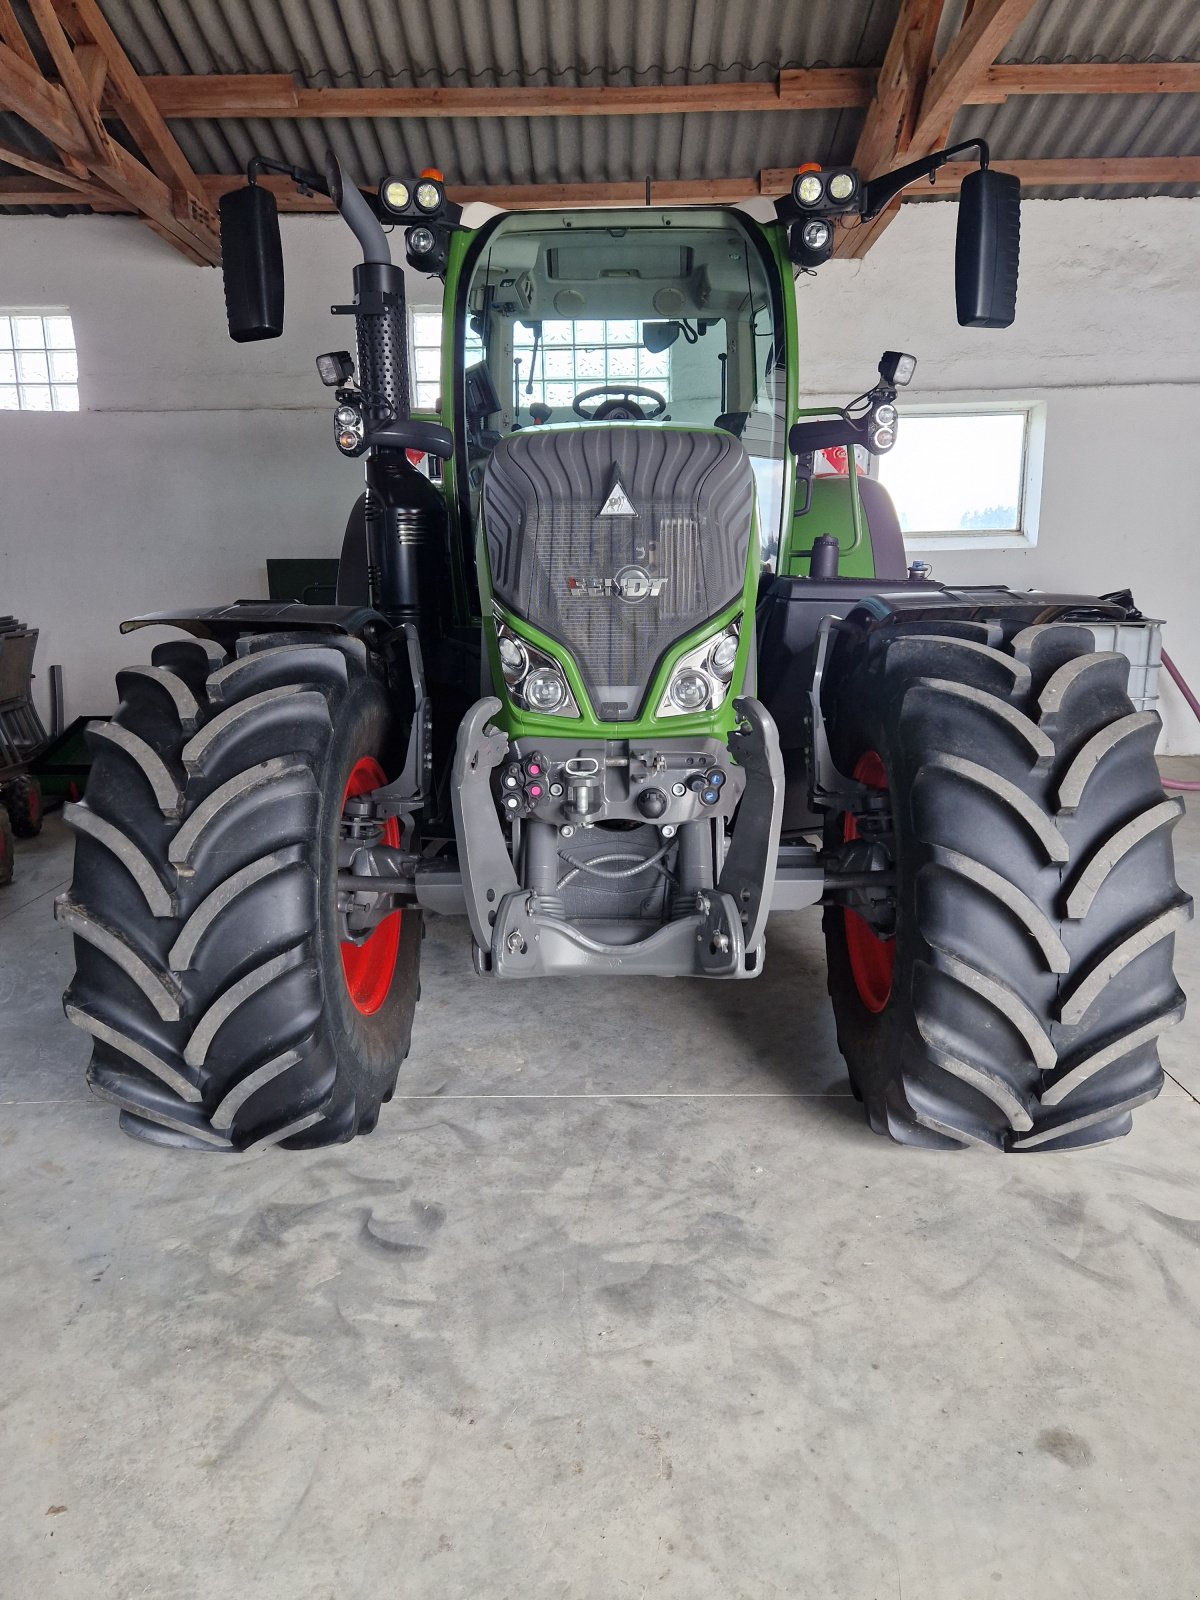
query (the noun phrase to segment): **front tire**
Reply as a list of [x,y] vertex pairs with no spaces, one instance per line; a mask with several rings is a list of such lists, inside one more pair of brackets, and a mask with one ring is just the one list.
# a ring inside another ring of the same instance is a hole
[[271,1142],[300,1149],[346,1140],[373,1127],[407,1053],[416,1001],[422,928],[420,912],[395,913],[377,933],[369,988],[354,984],[342,947],[336,901],[337,849],[344,798],[358,776],[394,773],[401,759],[399,734],[389,696],[362,644],[341,636],[247,637],[231,659],[193,641],[158,646],[150,665],[119,673],[117,716],[89,734],[95,758],[84,803],[65,812],[77,836],[74,878],[56,913],[75,936],[77,971],[65,998],[66,1015],[94,1039],[88,1080],[96,1094],[118,1105],[125,1130],[160,1143],[233,1150]]
[[[840,1046],[872,1127],[902,1143],[947,1148],[976,1144],[1007,1150],[1056,1150],[1102,1142],[1129,1131],[1132,1111],[1162,1088],[1156,1038],[1181,1018],[1185,1001],[1172,972],[1174,934],[1193,914],[1175,880],[1170,835],[1183,804],[1164,795],[1153,755],[1160,719],[1133,708],[1126,694],[1128,665],[1123,655],[1094,653],[1090,631],[1069,623],[1026,628],[1007,639],[998,624],[956,622],[882,631],[843,646],[828,707],[832,749],[839,769],[888,792],[891,804],[875,827],[895,875],[894,923],[837,905],[824,912],[830,984]],[[837,849],[858,829],[858,818],[844,815],[826,825],[826,848]]]

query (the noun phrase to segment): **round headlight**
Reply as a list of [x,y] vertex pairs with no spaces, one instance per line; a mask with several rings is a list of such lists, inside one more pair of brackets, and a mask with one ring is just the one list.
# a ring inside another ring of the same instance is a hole
[[336,441],[340,449],[348,453],[356,451],[362,442],[362,437],[358,429],[344,428],[339,431],[336,436]]
[[893,429],[887,426],[874,428],[871,437],[871,442],[878,451],[885,451],[890,449],[894,443],[895,435]]
[[687,712],[699,711],[707,706],[712,694],[712,685],[705,673],[692,669],[685,669],[677,674],[670,684],[669,695],[673,703],[681,710]]
[[431,212],[437,210],[442,200],[442,190],[440,185],[430,180],[424,180],[417,185],[415,195],[417,205],[422,211]]
[[390,209],[396,211],[403,211],[409,206],[411,194],[408,184],[400,180],[394,179],[385,180],[381,193],[381,197],[385,205]]
[[498,647],[502,671],[507,682],[511,685],[517,682],[525,672],[528,664],[528,658],[524,647],[515,639],[509,636],[499,638]]
[[807,173],[795,180],[793,186],[793,193],[797,203],[807,206],[814,206],[820,202],[824,193],[824,185],[819,175],[812,173]]
[[855,190],[855,179],[852,173],[843,171],[835,173],[829,178],[829,194],[834,201],[841,203],[849,199]]
[[335,410],[334,417],[335,422],[339,428],[357,427],[361,420],[358,412],[350,406],[340,406]]
[[897,419],[897,411],[893,405],[885,403],[877,407],[874,412],[874,422],[876,426],[890,429],[894,429]]
[[532,710],[552,712],[562,705],[566,698],[566,687],[559,673],[547,668],[539,668],[529,673],[524,682],[522,692],[527,703]]
[[423,255],[432,251],[435,247],[436,242],[433,232],[428,228],[421,225],[408,229],[406,236],[406,245],[408,250],[414,254]]
[[828,222],[822,219],[814,219],[805,224],[802,231],[803,244],[810,250],[817,251],[824,249],[829,243],[832,231],[831,226]]
[[709,656],[709,665],[716,676],[727,682],[731,679],[736,659],[739,639],[732,635],[726,635],[715,644]]

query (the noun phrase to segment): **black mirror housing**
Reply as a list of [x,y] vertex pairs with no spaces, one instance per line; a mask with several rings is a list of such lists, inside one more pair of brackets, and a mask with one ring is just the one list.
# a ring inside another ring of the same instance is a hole
[[273,193],[260,185],[254,184],[224,194],[219,205],[223,276],[229,335],[236,342],[248,342],[281,336],[284,322],[284,275],[277,205]]
[[642,328],[642,346],[650,353],[661,353],[677,342],[682,328],[678,321],[669,320],[658,322],[644,322]]
[[962,327],[1008,328],[1014,322],[1018,278],[1020,222],[1020,181],[1016,176],[985,167],[968,173],[960,185],[955,263],[956,318]]

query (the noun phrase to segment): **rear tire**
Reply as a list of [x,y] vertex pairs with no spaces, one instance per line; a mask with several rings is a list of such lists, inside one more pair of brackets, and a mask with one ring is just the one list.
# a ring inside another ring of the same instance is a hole
[[9,813],[13,831],[18,838],[32,838],[40,833],[43,825],[44,811],[41,789],[36,779],[28,774],[4,784],[0,792],[0,802]]
[[337,842],[345,792],[354,769],[368,757],[386,774],[397,771],[401,749],[390,699],[360,643],[345,637],[275,635],[242,639],[233,658],[191,641],[159,646],[152,663],[117,675],[121,702],[113,721],[88,734],[94,754],[85,803],[65,809],[77,837],[73,882],[56,911],[75,936],[77,971],[65,998],[66,1015],[94,1037],[88,1080],[96,1093],[120,1106],[125,1130],[156,1142],[232,1151],[270,1142],[300,1149],[342,1141],[373,1127],[407,1053],[416,1001],[422,928],[420,912],[396,913],[394,950],[365,1005],[352,996],[343,960],[336,905]]
[[[1156,1038],[1182,1017],[1185,1002],[1172,971],[1174,932],[1192,916],[1192,903],[1175,882],[1170,834],[1183,804],[1164,795],[1154,757],[1159,717],[1134,710],[1126,694],[1128,664],[1122,655],[1094,653],[1090,631],[1068,623],[1027,628],[1006,639],[997,624],[955,622],[889,630],[843,646],[828,704],[831,745],[840,770],[847,773],[876,751],[890,795],[891,832],[886,841],[896,876],[891,988],[877,1009],[852,911],[830,905],[824,914],[830,985],[840,1046],[872,1127],[900,1142],[944,1149],[974,1143],[1005,1150],[1057,1150],[1106,1141],[1129,1132],[1132,1111],[1162,1088]],[[835,849],[847,835],[845,814],[827,823],[826,846]]]

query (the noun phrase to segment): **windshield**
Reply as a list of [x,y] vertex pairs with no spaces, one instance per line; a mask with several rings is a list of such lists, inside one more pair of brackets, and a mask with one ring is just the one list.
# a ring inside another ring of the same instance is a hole
[[521,215],[504,218],[484,241],[466,275],[465,318],[460,318],[467,467],[475,522],[484,466],[500,437],[516,430],[568,424],[643,421],[731,432],[742,441],[756,469],[764,556],[771,554],[778,540],[785,424],[783,340],[766,265],[758,247],[734,214],[723,210],[646,211]]

